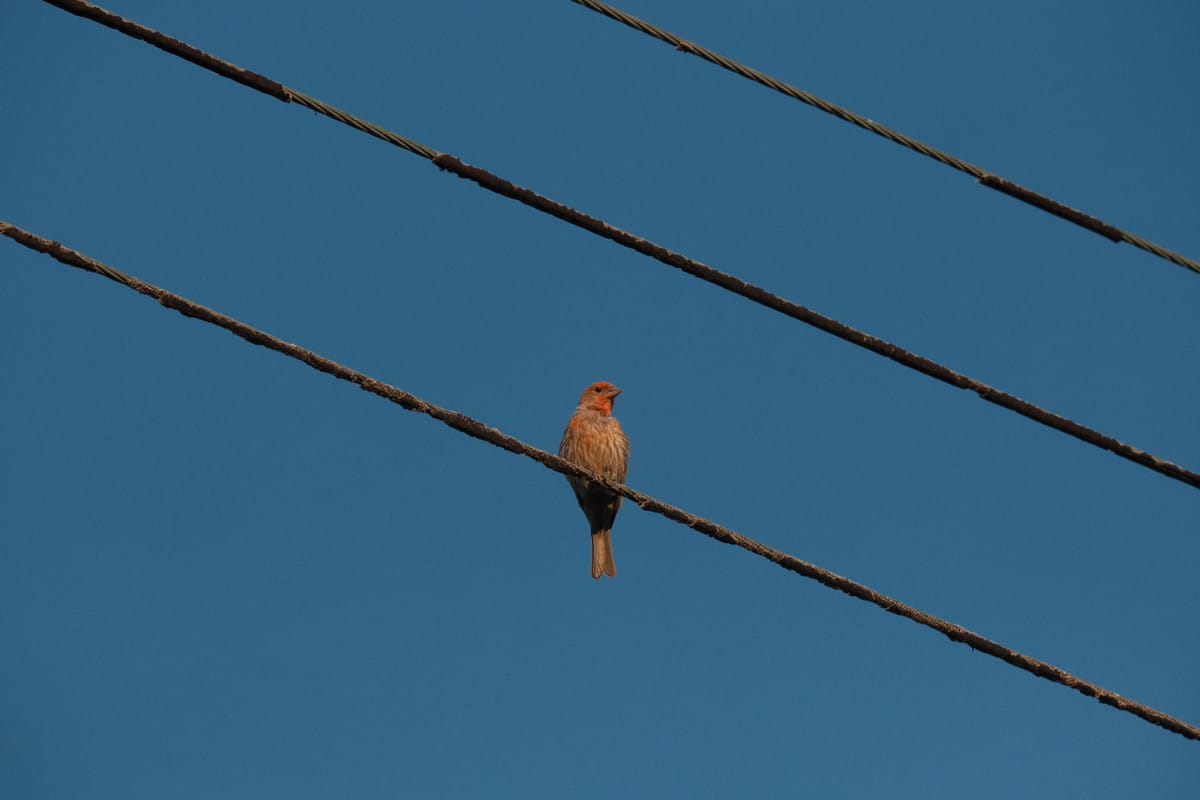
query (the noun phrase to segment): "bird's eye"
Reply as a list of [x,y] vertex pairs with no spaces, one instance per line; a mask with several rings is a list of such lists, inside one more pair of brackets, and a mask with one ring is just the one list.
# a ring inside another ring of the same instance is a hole
[[599,393],[602,391],[601,387],[597,386],[593,388],[594,393]]

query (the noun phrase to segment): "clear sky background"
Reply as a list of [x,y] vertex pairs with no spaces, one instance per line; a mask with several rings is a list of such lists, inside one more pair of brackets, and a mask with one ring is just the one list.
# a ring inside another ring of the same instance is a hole
[[[628,504],[614,527],[617,580],[589,578],[587,526],[563,477],[4,239],[0,244],[2,404],[0,791],[6,798],[749,797],[1197,797],[1200,746]],[[1200,492],[1013,414],[454,177],[417,157],[34,0],[7,3],[0,31],[0,217],[541,447],[553,450],[582,387],[601,378],[624,388],[615,410],[633,442],[629,484],[1194,724],[1200,723]],[[1199,276],[976,185],[972,179],[567,2],[288,2],[109,0],[107,8],[1185,466],[1200,469]],[[1199,254],[1200,5],[1187,2],[850,3],[622,1],[621,8],[1195,259]]]

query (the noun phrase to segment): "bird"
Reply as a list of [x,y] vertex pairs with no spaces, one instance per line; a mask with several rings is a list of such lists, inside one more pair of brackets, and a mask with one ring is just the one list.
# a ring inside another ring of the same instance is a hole
[[[621,483],[625,481],[631,444],[616,418],[612,416],[613,400],[623,391],[607,381],[598,381],[588,386],[581,394],[578,405],[568,421],[559,448],[561,457],[599,476]],[[611,540],[611,529],[623,498],[592,480],[568,475],[568,480],[591,528],[592,552],[591,573],[594,580],[603,575],[616,576]]]

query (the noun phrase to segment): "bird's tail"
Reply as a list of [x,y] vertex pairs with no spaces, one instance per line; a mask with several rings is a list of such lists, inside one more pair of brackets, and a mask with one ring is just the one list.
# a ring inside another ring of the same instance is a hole
[[603,573],[612,577],[616,576],[615,564],[613,558],[610,529],[592,532],[592,577],[597,580]]

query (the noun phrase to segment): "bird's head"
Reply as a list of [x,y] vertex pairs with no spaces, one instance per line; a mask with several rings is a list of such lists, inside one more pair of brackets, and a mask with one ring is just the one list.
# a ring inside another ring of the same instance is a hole
[[620,394],[622,390],[606,381],[598,381],[588,386],[581,395],[579,405],[588,408],[593,409],[605,414],[611,414],[614,398]]

